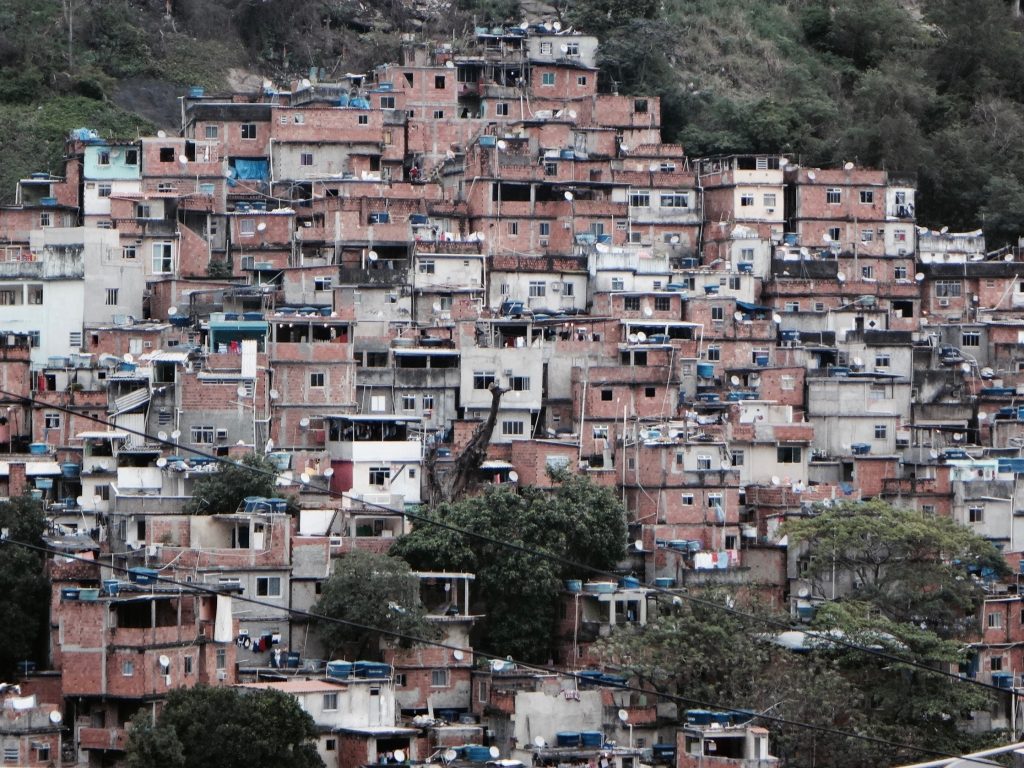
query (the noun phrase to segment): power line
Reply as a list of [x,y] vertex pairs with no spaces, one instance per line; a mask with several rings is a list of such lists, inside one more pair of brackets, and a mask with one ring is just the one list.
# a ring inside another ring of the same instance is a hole
[[[738,714],[779,724],[797,727],[839,737],[856,739],[887,747],[905,750],[941,758],[957,758],[957,755],[868,735],[763,713],[753,714],[749,711],[680,695],[648,690],[624,683],[601,683],[622,690],[650,695],[685,705]],[[289,607],[284,608],[256,598],[233,594],[231,599],[266,608],[270,608],[310,620],[341,625],[406,641],[466,653],[492,660],[508,661],[508,658],[470,648],[466,648],[397,631],[366,625],[362,623]],[[8,538],[1,538],[0,544],[10,544],[45,554],[49,554],[99,567],[104,565],[97,560],[67,553],[61,550]],[[182,582],[165,576],[155,575],[151,579],[178,588],[180,592],[199,592],[219,596],[225,594],[223,590],[195,582]],[[592,682],[587,677],[575,672],[564,671],[552,666],[520,662],[513,659],[513,663],[528,669],[570,677],[577,681]],[[113,571],[129,573],[129,567],[110,563],[106,566]]]
[[[357,501],[365,506],[381,510],[420,523],[436,526],[456,534],[550,561],[571,569],[609,578],[617,578],[617,574],[571,560],[536,547],[532,547],[464,529],[433,517],[406,510],[398,510],[325,487],[316,489],[332,497]],[[123,432],[152,440],[177,451],[184,450],[201,457],[276,479],[277,473],[249,465],[152,435],[147,432],[112,423],[105,419],[55,404],[0,389],[0,395],[26,401],[33,405],[39,403],[50,409],[57,410],[96,422]],[[904,657],[878,648],[861,645],[838,635],[830,634],[822,641],[891,662],[905,665],[990,691],[1005,694],[1006,689],[930,665],[926,662]],[[655,585],[644,585],[650,591],[728,614],[736,618],[785,631],[794,631],[790,624],[768,617],[758,615],[683,592],[677,592]]]

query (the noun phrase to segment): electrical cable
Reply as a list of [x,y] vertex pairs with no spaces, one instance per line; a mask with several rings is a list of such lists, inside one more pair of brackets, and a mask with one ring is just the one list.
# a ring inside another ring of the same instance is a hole
[[[435,640],[430,640],[403,632],[375,627],[357,622],[294,608],[283,608],[258,598],[230,594],[232,600],[281,611],[310,620],[335,624],[388,636],[395,639],[470,654],[474,656],[499,661],[508,661],[508,658]],[[891,748],[896,748],[942,758],[959,758],[957,755],[854,732],[763,713],[755,713],[751,718],[797,727],[844,738],[852,738]],[[601,682],[608,687],[655,696],[686,705],[751,717],[750,711],[680,695],[648,690],[624,683]],[[70,554],[61,550],[8,538],[0,538],[0,545],[14,545],[44,554],[53,555],[98,567],[105,566],[114,571],[129,573],[131,568]],[[225,590],[194,582],[180,582],[171,578],[157,575],[151,577],[154,581],[178,588],[178,595],[192,591],[218,596],[226,595]],[[561,670],[551,666],[512,661],[525,669],[574,678],[578,682],[594,682],[585,676],[575,672]]]
[[[322,492],[334,497],[356,501],[364,505],[417,522],[435,526],[460,535],[550,561],[574,570],[614,579],[618,574],[606,571],[553,554],[542,549],[496,538],[464,529],[429,516],[406,510],[398,510],[342,492],[317,488]],[[277,479],[278,473],[251,466],[195,448],[181,445],[140,430],[112,423],[98,416],[76,411],[67,407],[0,389],[0,395],[57,410],[99,423],[118,431],[143,437],[178,451],[184,450],[203,458]],[[864,646],[837,635],[830,634],[822,640],[829,645],[839,646],[891,662],[905,665],[990,691],[1005,694],[1006,689],[933,666],[927,663],[868,646]],[[726,613],[736,618],[788,632],[794,628],[785,622],[751,613],[686,593],[682,593],[654,585],[644,585],[649,591]]]

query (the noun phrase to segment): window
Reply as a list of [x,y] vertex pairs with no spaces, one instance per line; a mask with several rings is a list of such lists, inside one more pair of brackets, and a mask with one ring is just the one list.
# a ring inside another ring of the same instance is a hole
[[134,673],[134,662],[130,660],[127,660],[122,662],[122,675],[126,677],[131,677]]
[[507,221],[507,233],[510,237],[514,237],[518,235],[519,229],[519,221]]
[[212,444],[215,439],[215,427],[211,425],[193,425],[190,430],[192,444]]
[[152,256],[152,269],[153,273],[169,273],[173,270],[172,247],[172,243],[168,242],[157,242],[153,243]]
[[105,302],[107,306],[116,306],[118,303],[118,296],[119,290],[116,288],[107,288],[106,291],[106,300]]
[[509,104],[505,102],[500,102],[495,105],[495,109],[496,115],[501,116],[509,116]]
[[987,626],[990,628],[1002,628],[1002,614],[997,612],[992,612],[987,614]]
[[314,280],[314,291],[329,291],[332,287],[332,277],[316,277]]
[[623,298],[625,311],[639,311],[641,307],[641,301],[639,296],[627,296]]
[[716,361],[720,361],[721,357],[721,347],[714,345],[707,347],[707,360],[712,362]]
[[420,274],[435,274],[435,261],[431,259],[424,259],[419,261],[418,270]]
[[711,470],[711,455],[697,455],[697,470]]
[[446,75],[435,75],[434,80],[434,89],[445,89],[446,85]]
[[980,523],[984,522],[984,507],[973,506],[968,509],[968,522],[973,523]]
[[630,192],[629,201],[630,207],[650,207],[650,192],[646,190],[638,190]]
[[435,109],[433,112],[433,119],[440,120],[444,119],[444,110],[440,109]]
[[754,193],[742,193],[740,197],[740,203],[741,207],[752,207],[754,204]]
[[827,188],[826,193],[826,200],[827,204],[841,204],[841,190],[838,188]]
[[48,412],[44,414],[44,427],[47,429],[56,429],[60,428],[61,422],[61,414],[58,412]]
[[576,42],[570,42],[566,44],[566,55],[571,57],[572,56],[579,56],[579,44]]
[[545,175],[550,176],[556,176],[558,172],[558,164],[553,161],[544,161],[544,171]]
[[935,283],[935,296],[939,298],[960,297],[962,290],[962,285],[960,281],[956,280],[937,280]]
[[204,134],[206,139],[217,139],[219,135],[219,127],[215,125],[206,125],[204,130]]
[[881,425],[874,425],[874,439],[885,439],[887,436],[887,426],[883,424]]
[[542,72],[541,85],[544,86],[551,86],[555,85],[555,73],[551,72]]
[[677,208],[689,208],[689,197],[687,192],[673,192],[671,193],[665,193],[660,195],[660,207]]
[[966,347],[980,347],[981,336],[980,331],[963,331],[961,337],[961,346]]
[[634,113],[648,113],[648,99],[635,99],[634,102],[633,109]]
[[496,377],[494,371],[480,371],[473,374],[473,389],[481,390],[485,390],[489,389],[490,385],[495,383]]
[[380,96],[380,109],[395,109],[395,96]]
[[325,372],[311,372],[309,375],[309,386],[315,388],[323,388],[325,385]]
[[841,235],[841,231],[839,227],[830,227],[827,231],[828,239],[834,243],[839,243]]
[[587,77],[583,75],[581,75],[577,77],[577,82],[578,86],[586,86],[587,84]]
[[724,307],[720,306],[713,306],[711,309],[711,319],[714,321],[724,321]]
[[802,459],[802,448],[795,446],[779,446],[777,449],[777,463],[790,464],[800,463]]
[[611,283],[611,291],[621,291],[625,289],[624,282],[624,278],[612,278]]
[[908,268],[905,266],[894,266],[894,279],[899,280],[906,280],[908,276]]
[[241,237],[251,237],[255,235],[256,231],[256,221],[251,218],[244,218],[239,220],[239,232]]
[[670,297],[664,296],[657,296],[654,301],[656,311],[664,312],[670,310],[671,306],[671,302]]
[[538,298],[546,296],[546,283],[543,281],[530,281],[528,288],[529,298]]
[[49,761],[50,755],[50,745],[42,742],[33,742],[33,748],[36,754],[36,760],[40,762],[45,762]]
[[338,707],[338,694],[335,692],[323,694],[322,703],[322,710],[329,711],[336,710]]
[[731,454],[731,466],[737,467],[744,466],[745,462],[745,456],[744,451],[740,450],[733,450]]
[[645,398],[652,398],[656,397],[656,387],[645,387]]
[[767,208],[774,208],[776,205],[776,193],[765,193],[763,196],[763,205]]
[[869,387],[868,398],[870,400],[879,400],[888,399],[887,392],[885,385],[874,384]]
[[907,240],[907,235],[906,230],[900,229],[896,229],[894,232],[894,241],[898,243],[905,243]]
[[135,245],[130,245],[122,247],[122,258],[126,260],[135,260],[137,257],[137,249]]
[[430,411],[434,409],[435,405],[435,399],[434,395],[424,394],[422,397],[422,406],[425,411]]
[[861,268],[861,277],[865,279],[873,279],[874,274],[872,265],[863,265]]
[[1000,656],[994,656],[990,658],[990,671],[997,672],[1003,670],[1003,658],[1000,654]]
[[183,670],[185,675],[191,675],[193,672],[193,656],[185,656],[183,659]]
[[524,423],[520,420],[507,420],[502,422],[502,434],[506,436],[520,436],[524,434]]
[[862,229],[860,233],[860,239],[862,243],[868,243],[872,242],[874,237],[874,233],[872,229],[868,228],[866,229]]
[[314,158],[313,153],[309,152],[304,152],[300,154],[300,166],[312,166],[314,163]]
[[875,361],[875,368],[888,368],[891,364],[891,357],[887,354],[876,354]]
[[254,140],[257,138],[256,123],[243,123],[240,127],[242,140]]
[[785,374],[781,376],[780,384],[782,391],[793,391],[795,388],[795,377],[791,375]]
[[28,304],[33,305],[43,305],[44,290],[43,285],[28,285]]
[[449,687],[449,669],[435,669],[431,671],[431,687]]
[[148,219],[152,218],[152,209],[149,204],[139,203],[135,203],[135,218],[144,219]]
[[106,198],[110,197],[112,190],[112,185],[108,183],[100,183],[97,187],[97,191],[98,197],[102,198]]
[[256,597],[281,597],[281,577],[256,577]]
[[613,390],[609,389],[602,389],[601,392],[601,400],[605,402],[612,401],[613,399]]
[[413,395],[403,395],[401,398],[402,411],[415,411],[416,407],[416,397]]
[[336,739],[330,738],[325,740],[325,751],[336,751]]
[[541,237],[548,237],[550,234],[550,222],[540,222],[538,226],[538,232]]
[[80,347],[82,344],[82,331],[69,331],[69,346],[74,347]]
[[39,216],[40,227],[48,227],[52,226],[52,215],[48,212],[41,212]]
[[368,115],[364,114],[360,114],[357,121],[359,125],[368,125]]
[[223,670],[226,666],[226,649],[222,648],[216,649],[215,666],[216,670]]
[[517,376],[513,376],[509,377],[509,388],[513,391],[528,391],[530,388],[530,377],[521,375]]
[[541,55],[548,55],[552,54],[553,48],[552,42],[548,41],[540,42],[540,51]]
[[860,190],[859,196],[861,204],[873,204],[874,200],[874,194],[873,190]]
[[786,301],[784,305],[784,312],[800,312],[800,306],[799,301]]
[[692,506],[694,503],[694,497],[692,493],[682,493],[681,496],[681,504],[684,506]]

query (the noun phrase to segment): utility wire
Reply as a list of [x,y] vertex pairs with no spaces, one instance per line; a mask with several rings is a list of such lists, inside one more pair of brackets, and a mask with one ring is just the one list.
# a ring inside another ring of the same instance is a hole
[[[855,739],[890,748],[905,750],[941,758],[959,758],[957,755],[868,735],[763,713],[756,713],[695,698],[649,690],[623,683],[603,683],[609,687],[655,696],[689,706],[727,712],[840,737]],[[508,658],[398,631],[374,627],[357,622],[294,608],[284,608],[256,598],[231,594],[232,599],[261,607],[284,611],[291,615],[315,621],[341,625],[359,630],[381,634],[400,640],[466,653],[492,660],[508,661]],[[44,554],[53,555],[95,566],[105,566],[114,571],[129,573],[130,569],[126,566],[102,563],[94,559],[70,554],[58,549],[3,537],[0,544],[13,545]],[[196,592],[220,596],[226,594],[224,590],[196,582],[180,582],[173,578],[157,575],[150,578],[178,589],[179,593]],[[551,666],[512,661],[525,669],[574,678],[578,682],[594,682],[585,676],[575,672],[564,671]]]
[[[460,535],[550,561],[565,567],[607,578],[618,578],[617,574],[571,560],[536,547],[532,547],[464,529],[431,516],[405,510],[398,510],[345,493],[317,487],[317,490],[333,497],[357,501],[365,506],[403,517],[416,522],[435,526]],[[118,431],[142,437],[179,451],[184,450],[203,458],[276,479],[279,475],[275,472],[254,467],[192,447],[185,446],[136,429],[112,423],[105,419],[60,405],[0,389],[0,395],[17,399],[33,405],[40,404],[51,410],[57,410],[105,425]],[[1006,689],[933,666],[928,663],[869,646],[865,646],[836,635],[822,633],[815,636],[821,638],[822,645],[838,646],[891,662],[905,665],[990,691],[1005,694]],[[736,618],[785,631],[794,631],[791,624],[768,617],[758,615],[683,592],[677,592],[655,585],[644,585],[650,591],[728,614]]]

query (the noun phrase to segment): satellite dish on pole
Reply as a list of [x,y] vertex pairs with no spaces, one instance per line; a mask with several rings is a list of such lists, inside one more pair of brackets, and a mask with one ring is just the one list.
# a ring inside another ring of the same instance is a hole
[[773,475],[770,479],[772,485],[774,486],[778,486],[782,483],[779,477]]
[[243,398],[247,395],[247,391],[245,385],[239,385],[236,389],[236,393],[239,398]]
[[176,441],[180,438],[181,434],[180,430],[176,430],[172,431],[170,436],[172,440]]
[[643,309],[643,316],[649,318],[653,316],[653,311],[651,307],[646,305]]
[[303,484],[307,485],[310,483],[311,479],[309,474],[304,472],[300,475],[300,479]]
[[329,467],[325,469],[324,468],[322,475],[327,478],[328,478],[332,477],[334,473],[334,469],[330,467]]
[[775,324],[781,324],[782,320],[782,319],[781,315],[777,313],[773,313],[772,319]]
[[178,309],[176,306],[172,306],[168,308],[168,316],[173,316],[177,315],[178,311]]
[[564,192],[564,198],[566,201],[570,201],[570,202],[574,200],[574,196],[572,192],[571,191],[568,191]]
[[134,362],[134,356],[130,353],[125,353],[122,358],[125,363],[129,363],[130,364]]
[[378,260],[378,254],[375,250],[370,250],[367,255],[368,261],[374,262]]
[[463,651],[459,649],[455,649],[453,652],[453,658],[457,661],[461,661],[466,657]]
[[624,722],[628,722],[629,716],[629,712],[625,709],[619,709],[617,714],[620,721]]
[[546,746],[546,742],[544,738],[540,736],[536,736],[533,741],[534,745],[539,748],[543,748]]
[[854,163],[852,162],[846,162],[844,165],[844,170],[848,171],[853,169],[854,167]]
[[508,477],[510,482],[515,483],[519,481],[519,474],[515,470],[509,471]]
[[257,231],[258,231],[262,232],[266,230],[267,226],[265,222],[259,222],[257,226]]
[[394,751],[393,755],[396,762],[401,763],[405,761],[406,756],[404,750],[399,749]]
[[497,759],[500,755],[500,749],[496,746],[491,746],[489,750],[489,754],[492,759]]
[[166,457],[159,457],[155,463],[157,467],[163,469],[168,463]]
[[842,272],[838,272],[836,276],[837,281],[841,283],[845,281],[846,277],[844,273]]
[[189,161],[187,157],[185,155],[181,155],[178,157],[178,161],[182,166],[187,165]]
[[647,341],[647,337],[646,333],[642,331],[638,331],[636,335],[638,342],[643,343]]
[[642,552],[644,548],[642,539],[638,539],[634,541],[634,547],[637,552]]
[[57,710],[50,711],[49,718],[50,722],[56,725],[60,724],[63,718],[61,712]]
[[158,439],[162,442],[166,442],[168,438],[168,434],[164,431],[160,430],[157,434]]
[[161,668],[165,671],[169,669],[171,662],[170,658],[166,655],[159,655],[158,661]]
[[734,312],[734,318],[737,322],[741,322],[743,319],[743,313],[739,311]]
[[458,758],[458,753],[453,749],[448,748],[443,754],[443,757],[446,762],[451,762]]
[[508,147],[508,142],[502,139],[496,142],[496,146],[499,151],[506,151]]

